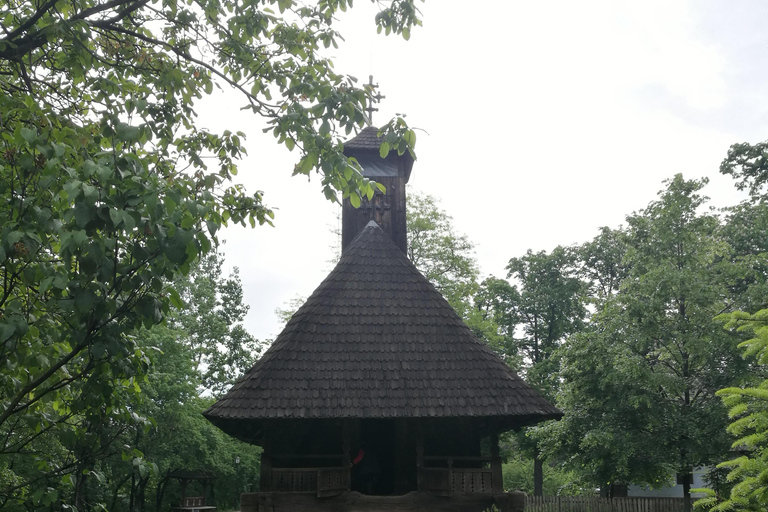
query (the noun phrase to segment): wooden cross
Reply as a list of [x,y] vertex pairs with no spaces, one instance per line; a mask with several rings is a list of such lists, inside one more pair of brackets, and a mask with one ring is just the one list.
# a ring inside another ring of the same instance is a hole
[[374,220],[381,225],[381,220],[384,212],[391,209],[391,204],[388,197],[380,192],[377,189],[371,201],[365,201],[360,207],[365,213],[369,220]]
[[370,90],[368,100],[368,107],[365,109],[368,113],[368,120],[369,126],[373,126],[372,118],[373,112],[378,111],[378,108],[373,108],[373,102],[380,103],[381,100],[387,98],[378,92],[374,93],[375,90],[378,89],[379,85],[373,83],[373,76],[369,74],[369,88]]

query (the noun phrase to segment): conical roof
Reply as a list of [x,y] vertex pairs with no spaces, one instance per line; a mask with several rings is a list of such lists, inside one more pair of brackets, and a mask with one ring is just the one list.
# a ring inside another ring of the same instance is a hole
[[204,413],[206,417],[226,431],[242,438],[245,425],[271,419],[308,418],[498,417],[507,428],[560,417],[562,413],[526,384],[483,343],[476,338],[443,297],[415,267],[375,222],[371,221],[346,249],[335,268],[294,315],[262,358],[227,394]]

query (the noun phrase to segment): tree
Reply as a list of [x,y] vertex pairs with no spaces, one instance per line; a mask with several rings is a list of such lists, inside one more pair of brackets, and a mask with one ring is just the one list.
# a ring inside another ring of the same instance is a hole
[[552,400],[558,388],[557,377],[557,360],[553,357],[559,345],[571,334],[581,329],[587,311],[583,303],[584,284],[579,278],[576,271],[576,254],[572,249],[558,246],[548,255],[544,250],[534,254],[530,249],[521,258],[511,258],[507,266],[508,277],[519,283],[517,302],[512,304],[517,317],[517,325],[522,331],[515,341],[515,347],[527,363],[525,372],[526,380]]
[[[301,153],[293,173],[309,175],[316,168],[327,198],[372,196],[375,188],[342,154],[338,132],[349,132],[364,123],[363,106],[370,91],[355,86],[353,79],[333,72],[331,62],[320,55],[320,47],[333,45],[339,36],[332,28],[334,17],[348,6],[346,0],[319,1],[316,5],[300,5],[292,0],[271,0],[248,4],[236,0],[183,2],[151,0],[2,2],[3,33],[0,37],[0,356],[0,449],[5,501],[35,508],[58,500],[61,485],[78,485],[72,477],[110,455],[111,439],[99,438],[102,425],[143,422],[127,405],[140,390],[150,359],[135,337],[136,328],[157,325],[171,304],[182,305],[179,295],[167,284],[189,271],[190,262],[216,245],[218,229],[227,222],[268,224],[273,214],[262,202],[261,192],[250,194],[230,182],[242,153],[242,134],[210,132],[195,125],[195,103],[215,87],[233,88],[280,143]],[[396,0],[376,17],[379,29],[408,36],[411,27],[420,23],[412,0]],[[416,137],[400,118],[382,129],[387,146],[401,153],[411,150]],[[36,477],[20,478],[21,466],[36,466]],[[105,450],[80,448],[98,440]]]
[[223,393],[246,371],[252,367],[261,351],[261,343],[244,330],[243,323],[249,307],[243,303],[243,294],[238,268],[234,268],[232,274],[224,279],[222,275],[223,255],[215,251],[195,262],[188,278],[179,280],[174,286],[183,302],[183,306],[172,311],[166,322],[184,335],[177,342],[187,345],[194,355],[194,371],[202,375],[200,392],[211,392],[215,395]]
[[[754,386],[734,387],[725,388],[717,392],[729,409],[729,417],[733,420],[728,427],[728,431],[736,438],[732,445],[733,450],[741,453],[740,457],[720,463],[718,467],[730,469],[727,480],[735,484],[727,497],[719,496],[713,491],[709,491],[709,496],[696,504],[697,508],[708,509],[713,512],[742,511],[756,512],[763,510],[768,502],[768,380],[763,380]],[[752,333],[754,337],[740,344],[748,358],[753,358],[760,365],[768,365],[768,310],[764,309],[752,315],[742,312],[735,312],[721,317],[726,323],[727,328]]]
[[738,190],[748,190],[753,200],[761,200],[765,194],[764,189],[768,182],[768,140],[754,144],[746,143],[733,144],[729,149],[726,157],[721,164],[720,173],[731,176],[737,181],[736,186]]
[[[179,502],[178,482],[169,477],[173,471],[203,469],[214,472],[217,477],[213,484],[218,505],[224,506],[245,490],[254,489],[257,481],[260,449],[230,438],[202,417],[202,412],[213,402],[210,391],[229,387],[235,379],[251,366],[259,349],[258,343],[244,331],[240,323],[247,308],[242,302],[241,285],[236,269],[228,276],[222,275],[222,253],[214,252],[191,266],[190,274],[173,284],[181,293],[185,305],[170,310],[163,324],[138,333],[138,343],[153,359],[140,394],[128,404],[133,412],[152,420],[138,425],[113,423],[103,428],[117,443],[132,446],[132,464],[123,462],[124,453],[112,450],[110,455],[90,466],[85,476],[75,475],[80,499],[71,501],[81,508],[89,508],[92,504],[105,503],[112,512],[122,511],[166,510]],[[105,482],[96,486],[95,473]]]
[[407,214],[408,258],[420,271],[453,305],[465,301],[472,296],[477,286],[479,271],[474,255],[474,246],[465,235],[456,233],[452,221],[452,217],[440,208],[438,200],[429,195],[412,192],[407,197]]
[[767,142],[752,145],[747,143],[733,145],[721,165],[721,173],[730,175],[739,181],[735,184],[739,190],[749,189],[751,199],[729,209],[723,233],[749,271],[738,281],[734,288],[745,298],[741,303],[742,310],[720,316],[727,329],[753,334],[752,338],[740,344],[746,358],[756,361],[761,371],[756,382],[721,389],[718,394],[729,409],[729,417],[732,421],[727,430],[736,438],[732,445],[733,450],[741,453],[740,457],[720,463],[717,467],[729,470],[727,481],[733,485],[729,493],[720,494],[715,491],[703,489],[710,496],[697,502],[697,508],[715,511],[762,511],[768,501],[768,489],[766,485],[768,470],[768,380],[764,380],[764,369],[768,359],[768,310],[762,308],[767,302],[763,285],[768,267],[766,260],[767,246],[764,235],[768,220],[768,207],[765,202],[765,186],[768,181]]
[[516,331],[519,321],[516,305],[520,302],[520,294],[517,288],[511,285],[507,280],[489,276],[481,282],[478,290],[473,297],[475,308],[483,319],[496,327],[495,333],[498,339],[496,343],[498,352],[508,365],[516,370],[523,368],[524,360],[516,344]]
[[624,258],[626,251],[625,232],[620,226],[617,230],[606,227],[602,227],[599,234],[592,240],[583,244],[576,249],[580,275],[585,282],[589,284],[587,295],[598,308],[602,305],[619,290],[621,283],[627,275],[628,269],[624,263]]
[[479,270],[474,253],[474,245],[465,234],[456,233],[452,217],[440,207],[439,201],[431,196],[411,191],[407,198],[406,224],[408,244],[407,256],[416,267],[441,293],[476,336],[502,354],[503,337],[498,326],[493,317],[483,312],[483,306],[477,304],[477,294],[481,288],[478,283]]
[[[719,219],[710,213],[700,213],[707,199],[699,194],[707,180],[686,180],[678,174],[646,209],[627,218],[626,252],[623,261],[628,271],[618,292],[608,299],[585,333],[572,339],[564,349],[563,386],[560,403],[567,414],[557,429],[562,437],[553,448],[570,454],[575,462],[592,465],[590,472],[598,486],[620,481],[654,484],[670,469],[687,476],[693,467],[711,465],[728,450],[729,441],[725,433],[726,411],[714,394],[720,388],[741,382],[750,375],[736,348],[738,338],[722,331],[713,318],[737,305],[731,292],[735,283],[732,249],[719,234]],[[690,511],[690,480],[686,478],[683,491]]]
[[[509,295],[515,302],[509,305],[514,313],[515,326],[507,329],[519,335],[513,337],[513,346],[524,362],[523,370],[526,381],[552,401],[559,387],[559,359],[555,352],[569,335],[581,329],[586,313],[582,295],[585,287],[576,272],[576,255],[572,249],[558,246],[549,255],[544,251],[534,253],[530,250],[522,257],[509,259],[507,278],[512,278],[519,283],[519,292],[514,284],[515,293]],[[521,439],[521,446],[531,451],[534,461],[534,495],[541,496],[543,492],[543,461],[539,444],[535,437],[528,437],[527,442]]]

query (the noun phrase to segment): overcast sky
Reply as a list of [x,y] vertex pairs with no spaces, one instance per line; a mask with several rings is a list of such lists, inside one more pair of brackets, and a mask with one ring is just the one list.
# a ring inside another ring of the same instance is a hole
[[[732,179],[718,175],[718,167],[731,143],[768,139],[768,2],[756,0],[635,1],[501,1],[469,3],[450,0],[429,0],[421,5],[424,26],[414,30],[410,41],[375,34],[373,4],[360,0],[342,17],[338,27],[347,41],[332,53],[337,70],[367,81],[370,73],[386,97],[373,119],[378,126],[397,113],[405,113],[410,126],[418,128],[417,157],[409,186],[436,196],[454,220],[454,226],[474,242],[482,274],[504,277],[506,262],[530,248],[537,252],[594,238],[600,226],[618,227],[628,213],[645,207],[663,187],[662,181],[680,172],[687,178],[710,177],[706,193],[717,207],[738,202]],[[245,327],[259,339],[274,338],[282,327],[273,311],[295,296],[308,296],[327,275],[335,241],[331,231],[338,208],[323,198],[318,180],[289,177],[298,155],[277,146],[271,135],[262,135],[259,122],[238,110],[241,101],[232,94],[211,99],[201,109],[201,122],[210,128],[246,131],[249,155],[241,165],[239,179],[251,190],[264,190],[266,202],[276,210],[275,227],[229,228],[224,232],[225,269],[239,267],[250,312]]]

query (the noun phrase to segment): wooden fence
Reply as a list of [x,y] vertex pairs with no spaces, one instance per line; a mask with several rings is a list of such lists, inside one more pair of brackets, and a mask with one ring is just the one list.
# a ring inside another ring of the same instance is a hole
[[684,505],[683,498],[604,498],[588,496],[546,496],[542,497],[526,496],[525,512],[684,512]]

